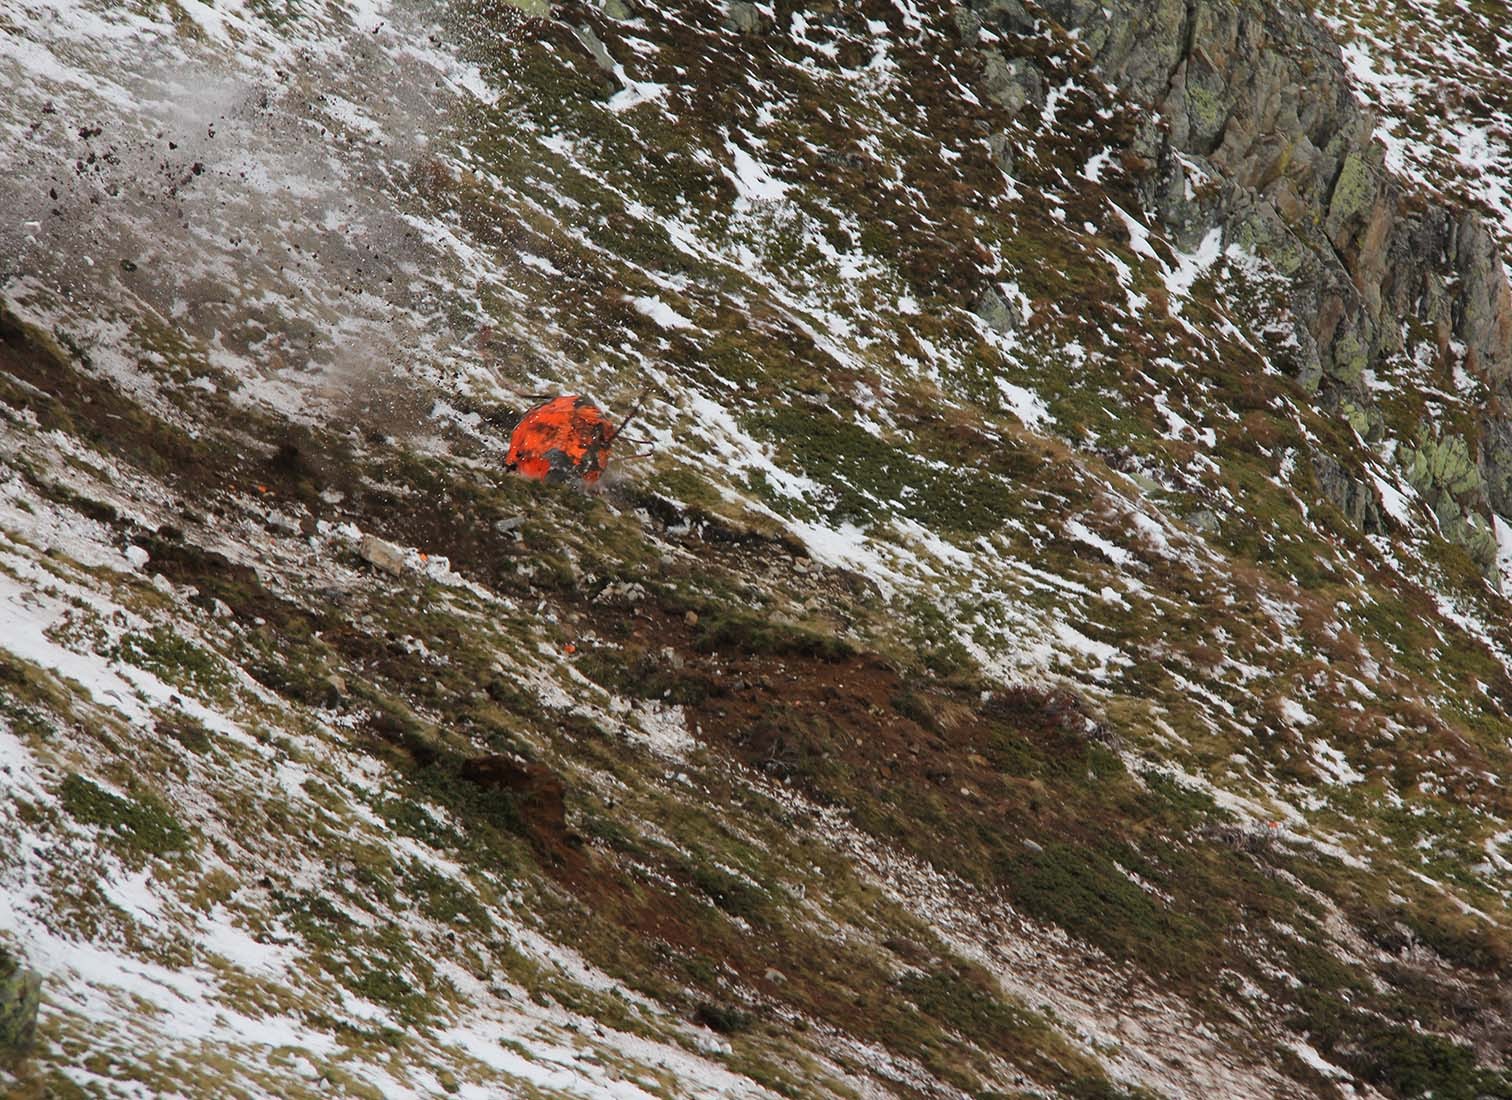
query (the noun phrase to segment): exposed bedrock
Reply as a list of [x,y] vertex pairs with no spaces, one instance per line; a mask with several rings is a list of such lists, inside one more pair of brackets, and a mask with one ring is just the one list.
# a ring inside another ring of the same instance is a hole
[[[1372,114],[1356,101],[1337,44],[1310,14],[1254,0],[1042,0],[1038,10],[1078,33],[1105,79],[1149,111],[1134,140],[1146,201],[1178,248],[1191,249],[1216,225],[1225,237],[1267,259],[1289,278],[1297,341],[1292,371],[1326,406],[1340,410],[1369,439],[1386,432],[1370,387],[1373,372],[1401,356],[1424,367],[1460,368],[1490,393],[1465,443],[1482,476],[1467,495],[1430,481],[1424,494],[1440,513],[1448,496],[1481,521],[1469,546],[1485,566],[1490,546],[1481,533],[1491,510],[1512,515],[1512,428],[1502,411],[1512,393],[1512,297],[1498,247],[1481,216],[1404,183],[1386,169]],[[1026,33],[1023,4],[973,0],[973,17],[1007,35]]]

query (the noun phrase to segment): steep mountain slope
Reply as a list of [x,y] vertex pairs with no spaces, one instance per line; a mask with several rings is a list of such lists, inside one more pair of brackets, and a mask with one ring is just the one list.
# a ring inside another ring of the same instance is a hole
[[[1358,4],[1120,3],[570,4],[532,10],[495,1],[15,3],[0,11],[0,206],[0,449],[0,1038],[17,1095],[465,1096],[1512,1096],[1508,601],[1512,307],[1507,287],[1505,35],[1489,5]],[[620,414],[644,391],[648,454],[621,443],[600,492],[528,483],[502,470],[510,428],[536,394],[584,391]]]

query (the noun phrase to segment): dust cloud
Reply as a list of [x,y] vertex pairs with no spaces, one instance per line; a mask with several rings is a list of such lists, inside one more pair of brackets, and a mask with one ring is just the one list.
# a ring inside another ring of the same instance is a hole
[[477,293],[482,282],[508,280],[508,260],[476,253],[437,190],[450,178],[448,134],[485,106],[490,92],[431,10],[367,4],[333,14],[334,5],[278,28],[232,14],[192,27],[66,1],[20,6],[20,36],[0,36],[0,79],[10,90],[0,106],[0,253],[0,299],[69,333],[103,368],[154,365],[163,385],[194,384],[272,406],[297,419],[366,418],[391,435],[425,417],[427,388],[451,362],[477,365],[479,337],[491,321]]

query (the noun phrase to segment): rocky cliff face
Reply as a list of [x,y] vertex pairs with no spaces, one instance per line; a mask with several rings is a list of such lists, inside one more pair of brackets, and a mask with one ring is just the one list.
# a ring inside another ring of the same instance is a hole
[[[1143,199],[1175,241],[1192,248],[1211,230],[1269,260],[1290,281],[1296,377],[1368,441],[1399,438],[1411,482],[1431,503],[1441,526],[1490,571],[1497,555],[1490,514],[1512,507],[1503,403],[1512,374],[1512,302],[1500,251],[1480,213],[1409,185],[1387,172],[1373,114],[1358,102],[1336,43],[1309,10],[1260,3],[1046,3],[1046,11],[1077,33],[1095,57],[1100,76],[1126,93],[1143,113],[1130,149]],[[1387,420],[1373,393],[1373,379],[1427,364],[1463,371],[1485,385],[1481,416],[1466,434],[1435,438],[1418,423]],[[973,8],[1011,34],[1028,31],[1020,6],[986,3]],[[1330,498],[1375,527],[1378,509],[1348,505],[1361,491],[1340,480]],[[1459,458],[1440,457],[1444,448],[1458,448]]]
[[[1069,1097],[1508,1097],[1512,1041],[1512,607],[1498,582],[1509,574],[1506,247],[1512,224],[1512,132],[1498,19],[1475,4],[977,2],[509,4],[493,0],[236,3],[19,0],[1,14],[0,250],[0,1091],[27,1096]],[[511,428],[539,394],[586,393],[617,419],[644,393],[642,453],[617,444],[596,488],[538,484],[503,469]]]

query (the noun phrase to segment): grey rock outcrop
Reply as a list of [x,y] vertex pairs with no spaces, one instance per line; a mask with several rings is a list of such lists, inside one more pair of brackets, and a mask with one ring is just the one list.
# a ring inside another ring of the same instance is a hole
[[[1384,150],[1372,140],[1374,120],[1354,99],[1337,47],[1322,28],[1305,16],[1252,0],[1131,0],[1095,5],[1073,0],[1047,0],[1046,9],[1067,24],[1079,26],[1105,77],[1155,112],[1142,127],[1136,151],[1158,166],[1147,184],[1150,204],[1179,229],[1188,228],[1191,201],[1207,202],[1205,224],[1222,224],[1229,239],[1242,239],[1309,286],[1317,309],[1302,311],[1326,375],[1351,386],[1364,366],[1403,347],[1397,321],[1417,316],[1445,353],[1451,336],[1466,345],[1466,369],[1503,381],[1512,375],[1512,303],[1494,244],[1477,214],[1421,201],[1384,170]],[[1186,200],[1186,165],[1192,158],[1220,183],[1212,199]]]
[[34,1041],[40,1002],[41,976],[26,968],[20,959],[0,945],[0,1063],[27,1054]]
[[981,293],[973,307],[974,314],[997,333],[1005,333],[1019,329],[1024,324],[1024,319],[1018,306],[1010,301],[995,287],[989,286]]
[[[1379,424],[1366,372],[1397,354],[1460,367],[1495,394],[1467,447],[1485,482],[1479,494],[1446,494],[1461,502],[1463,523],[1444,525],[1478,544],[1471,549],[1483,558],[1487,508],[1512,515],[1512,430],[1498,409],[1512,394],[1512,297],[1495,243],[1479,215],[1413,191],[1385,169],[1383,148],[1373,138],[1375,118],[1355,101],[1338,47],[1312,16],[1260,0],[1043,0],[1042,8],[1066,27],[1075,27],[1103,76],[1151,111],[1139,127],[1133,151],[1147,166],[1143,196],[1179,247],[1191,247],[1212,227],[1269,261],[1291,280],[1291,312],[1297,323],[1294,374],[1325,406]],[[1208,186],[1189,187],[1196,172]]]

